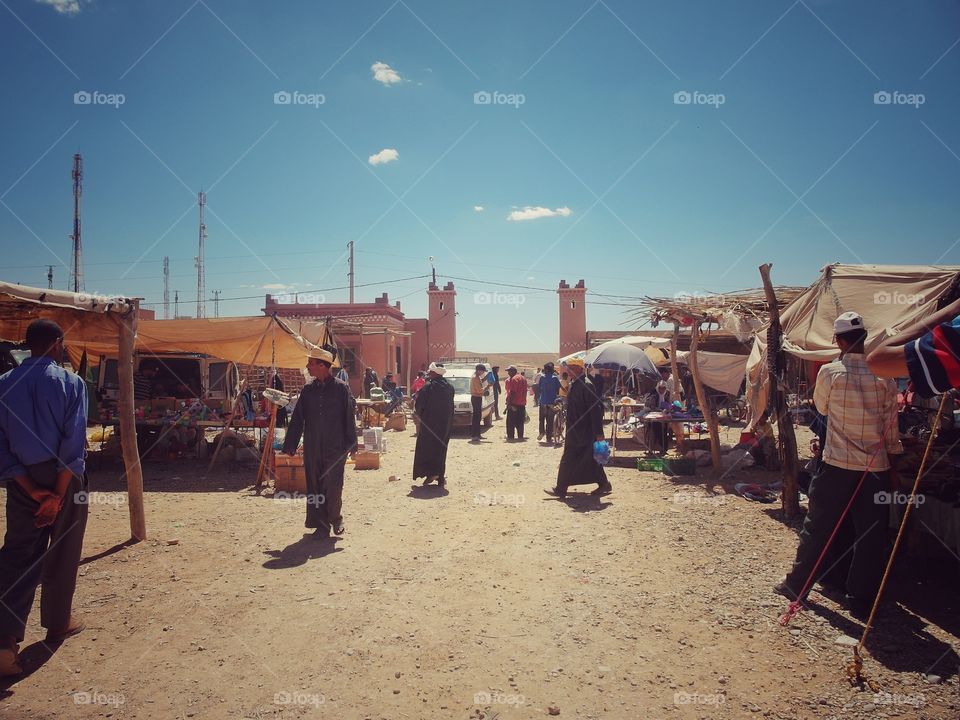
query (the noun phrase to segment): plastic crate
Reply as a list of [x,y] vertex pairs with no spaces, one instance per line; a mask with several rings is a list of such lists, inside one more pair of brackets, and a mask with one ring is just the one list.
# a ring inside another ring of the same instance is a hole
[[637,458],[637,470],[643,472],[659,472],[663,471],[664,461],[662,458]]
[[666,458],[663,462],[663,471],[665,475],[672,476],[687,476],[696,475],[696,461],[692,459],[680,458]]

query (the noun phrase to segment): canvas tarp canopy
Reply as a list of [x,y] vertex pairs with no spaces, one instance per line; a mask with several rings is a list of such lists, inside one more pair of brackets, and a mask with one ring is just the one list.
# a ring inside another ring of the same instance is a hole
[[[944,298],[955,290],[960,276],[960,266],[880,265],[855,265],[833,264],[823,268],[819,279],[780,313],[784,350],[791,355],[806,360],[828,362],[838,357],[839,351],[833,340],[835,319],[844,312],[856,311],[863,317],[868,334],[866,345],[867,351],[905,327],[935,312]],[[766,406],[767,390],[766,336],[763,330],[757,333],[747,365],[748,391],[754,412]]]
[[77,293],[44,289],[0,282],[0,339],[18,343],[23,341],[27,327],[34,319],[43,318],[55,321],[60,325],[69,340],[96,343],[110,348],[111,353],[116,354],[120,330],[118,318],[131,312],[133,307],[130,301],[124,298],[105,298]]
[[[745,378],[748,356],[706,351],[698,351],[697,356],[699,373],[704,384],[714,389],[738,397]],[[676,353],[678,362],[686,364],[688,361],[689,351],[679,351]],[[669,364],[668,358],[663,364]]]
[[[299,321],[291,322],[269,316],[163,320],[139,320],[135,349],[142,354],[185,353],[200,354],[245,365],[296,369],[305,366],[307,351],[311,346],[325,344],[325,328],[322,323]],[[114,346],[68,335],[71,353],[78,356],[85,350],[92,365],[99,356],[115,357],[116,351]]]

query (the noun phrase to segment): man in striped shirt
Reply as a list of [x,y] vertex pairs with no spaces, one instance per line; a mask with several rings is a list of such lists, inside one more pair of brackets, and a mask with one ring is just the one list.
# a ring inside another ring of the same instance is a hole
[[791,600],[804,600],[810,576],[849,502],[850,510],[838,537],[849,534],[853,545],[839,547],[836,539],[816,570],[816,579],[827,589],[845,593],[850,613],[859,617],[869,611],[883,572],[889,510],[891,457],[902,452],[898,434],[896,387],[892,381],[878,378],[867,367],[863,347],[867,334],[861,316],[847,311],[835,320],[835,338],[841,353],[840,358],[822,367],[818,375],[814,396],[817,410],[828,418],[822,470],[810,483],[809,509],[802,528],[795,563],[785,580],[774,589]]
[[915,389],[921,396],[928,397],[941,394],[952,388],[960,388],[960,298],[933,315],[910,326],[897,335],[886,340],[868,356],[868,364],[871,370],[879,376],[892,378],[909,376]]

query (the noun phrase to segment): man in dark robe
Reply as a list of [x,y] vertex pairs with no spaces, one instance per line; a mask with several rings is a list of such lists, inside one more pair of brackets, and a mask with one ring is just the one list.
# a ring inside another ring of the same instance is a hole
[[446,487],[445,470],[447,450],[454,416],[454,388],[443,376],[446,370],[442,364],[432,363],[428,371],[426,383],[416,395],[415,414],[419,419],[419,423],[413,469],[413,478],[425,477],[424,486],[436,481],[441,488]]
[[552,496],[565,498],[569,486],[596,483],[598,487],[590,494],[597,496],[610,494],[612,487],[605,474],[604,468],[593,459],[593,443],[603,439],[603,405],[590,379],[585,376],[583,360],[579,359],[567,360],[568,371],[572,377],[567,397],[566,433],[563,454],[560,462],[556,486],[545,491]]
[[304,442],[304,463],[308,495],[305,527],[316,529],[314,534],[319,537],[329,537],[331,527],[336,535],[343,535],[342,500],[345,461],[348,455],[355,457],[357,442],[354,399],[347,384],[332,376],[333,354],[319,347],[308,356],[307,371],[315,379],[303,388],[289,424],[282,451],[291,456],[295,455],[302,435]]

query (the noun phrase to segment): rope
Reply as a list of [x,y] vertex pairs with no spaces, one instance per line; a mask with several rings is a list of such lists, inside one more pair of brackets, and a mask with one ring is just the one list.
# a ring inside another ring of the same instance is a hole
[[[852,685],[861,686],[866,683],[874,690],[874,686],[862,673],[863,662],[861,652],[872,626],[879,603],[888,581],[892,566],[905,530],[915,499],[919,483],[923,475],[936,433],[933,427],[927,443],[900,526],[878,590],[865,627],[858,645],[854,649],[854,659],[847,669],[847,675]],[[948,394],[943,393],[936,418],[938,424],[942,415]]]

